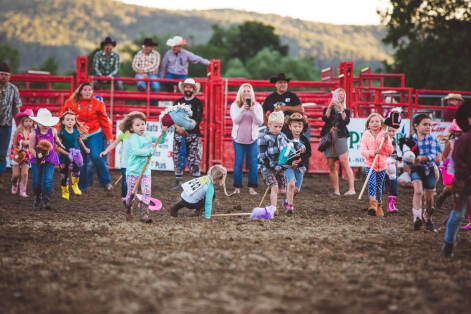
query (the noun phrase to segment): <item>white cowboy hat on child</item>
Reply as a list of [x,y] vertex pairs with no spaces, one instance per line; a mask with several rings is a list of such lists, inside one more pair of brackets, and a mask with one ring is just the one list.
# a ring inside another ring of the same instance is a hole
[[37,123],[47,127],[51,127],[56,125],[59,121],[60,119],[57,117],[53,117],[51,113],[48,109],[44,108],[40,108],[37,113],[36,117],[31,116],[30,118]]
[[174,36],[174,37],[167,40],[166,44],[171,47],[176,46],[178,46],[186,44],[186,40],[184,39],[180,36]]
[[195,95],[199,93],[200,89],[200,83],[195,82],[194,79],[190,78],[188,78],[183,82],[179,82],[178,84],[178,88],[181,93],[184,93],[184,86],[187,85],[192,85],[195,91],[193,95]]

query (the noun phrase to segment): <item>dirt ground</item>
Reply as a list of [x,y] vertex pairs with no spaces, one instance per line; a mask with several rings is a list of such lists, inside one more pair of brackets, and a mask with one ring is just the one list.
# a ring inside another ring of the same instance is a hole
[[[57,173],[51,210],[32,210],[32,197],[25,199],[10,195],[4,190],[0,192],[0,308],[3,313],[410,313],[465,313],[471,308],[471,233],[460,231],[454,259],[445,259],[439,256],[444,230],[441,223],[450,209],[450,201],[434,216],[438,232],[413,231],[410,216],[411,190],[401,189],[398,204],[399,214],[382,218],[367,216],[365,210],[367,201],[345,196],[333,197],[327,175],[314,175],[305,177],[302,193],[296,198],[295,214],[292,218],[281,214],[271,221],[250,219],[246,217],[215,217],[210,220],[193,216],[191,210],[182,210],[178,218],[170,217],[166,208],[151,215],[155,222],[150,225],[125,221],[118,188],[109,194],[95,184],[80,197],[72,195],[70,201],[61,200]],[[257,189],[259,196],[250,196],[245,188],[240,196],[226,198],[218,187],[214,213],[249,211],[258,204],[265,189],[263,182]],[[178,198],[180,192],[167,189],[175,182],[172,173],[153,172],[153,197],[161,199],[165,207]],[[119,176],[119,172],[112,172],[113,180]],[[359,192],[361,182],[356,180],[356,187]],[[346,191],[346,184],[342,181],[342,191]]]

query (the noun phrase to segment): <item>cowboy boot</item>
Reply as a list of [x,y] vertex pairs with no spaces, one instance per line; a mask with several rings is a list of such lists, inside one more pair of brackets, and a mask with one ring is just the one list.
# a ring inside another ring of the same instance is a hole
[[435,202],[435,206],[439,209],[441,208],[444,202],[452,193],[447,189],[446,189],[442,191],[436,199]]
[[388,208],[387,212],[390,213],[397,213],[398,211],[398,210],[395,206],[395,204],[396,196],[389,195],[388,198]]
[[140,202],[141,219],[140,217],[141,222],[148,223],[152,223],[152,219],[149,217],[149,213],[148,209],[149,205],[142,202]]
[[42,208],[47,209],[51,209],[50,200],[50,196],[48,195],[44,195],[43,193],[42,200]]
[[36,195],[35,193],[35,198],[33,204],[33,209],[40,209],[41,207],[41,196],[38,192]]
[[65,186],[61,186],[62,194],[62,198],[63,198],[67,200],[69,200],[69,186],[67,185]]
[[16,195],[18,191],[19,179],[17,179],[16,182],[13,182],[12,180],[11,193],[12,195]]
[[471,230],[471,215],[468,215],[468,224],[462,227],[461,226],[461,230]]
[[26,198],[28,197],[27,192],[26,194],[27,188],[26,184],[21,184],[20,182],[20,196]]
[[383,217],[384,217],[384,213],[382,208],[382,204],[383,203],[379,202],[378,201],[377,208],[376,216]]
[[422,224],[422,209],[416,209],[412,208],[413,220],[413,222],[414,230],[418,230],[421,228]]
[[78,184],[79,178],[77,177],[72,177],[72,186],[71,186],[73,191],[75,195],[82,195],[82,193],[78,186]]
[[370,204],[368,210],[368,215],[374,216],[378,215],[377,214],[378,203],[377,200],[370,200]]
[[434,210],[432,207],[428,212],[427,210],[423,213],[423,217],[425,222],[425,226],[427,231],[436,232],[434,225],[432,221],[432,215]]

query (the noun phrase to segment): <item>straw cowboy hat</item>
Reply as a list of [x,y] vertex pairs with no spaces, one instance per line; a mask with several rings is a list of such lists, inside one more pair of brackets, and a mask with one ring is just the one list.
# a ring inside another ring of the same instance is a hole
[[200,83],[195,82],[194,79],[190,78],[188,78],[183,82],[179,82],[178,84],[178,88],[181,93],[184,93],[184,86],[187,85],[192,85],[194,89],[195,90],[194,95],[198,94],[200,90]]
[[34,116],[34,114],[32,110],[30,109],[26,109],[25,111],[17,113],[14,118],[16,126],[18,126],[20,122],[23,117],[27,117]]
[[298,112],[295,112],[285,118],[285,123],[286,125],[290,125],[291,122],[296,121],[302,122],[304,127],[308,124],[308,120],[305,116]]
[[278,81],[284,81],[288,82],[292,79],[287,77],[286,77],[284,73],[280,73],[275,77],[270,78],[270,83],[274,84]]
[[44,125],[42,126],[50,127],[54,126],[59,122],[59,118],[57,117],[53,117],[51,113],[48,109],[44,108],[40,108],[37,113],[37,117],[30,116],[31,119],[39,124]]
[[167,40],[166,44],[171,47],[176,46],[185,45],[187,41],[180,36],[174,36],[174,37]]
[[444,99],[444,100],[448,100],[453,99],[460,100],[462,102],[464,101],[463,97],[459,94],[458,94],[451,93],[447,95]]
[[100,45],[102,49],[105,45],[110,44],[114,47],[116,47],[116,41],[113,41],[109,36],[105,38],[100,44]]
[[153,42],[153,39],[149,37],[147,38],[145,38],[142,45],[145,46],[158,46],[158,43]]

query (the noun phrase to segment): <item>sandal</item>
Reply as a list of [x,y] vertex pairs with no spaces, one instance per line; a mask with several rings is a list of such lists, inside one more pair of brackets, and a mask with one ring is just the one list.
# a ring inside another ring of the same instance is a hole
[[356,193],[353,189],[353,191],[348,191],[344,193],[344,196],[356,195]]
[[249,194],[252,195],[258,195],[258,194],[255,190],[251,189],[253,190],[249,189]]

